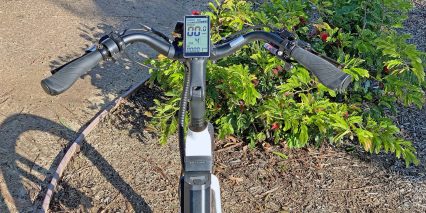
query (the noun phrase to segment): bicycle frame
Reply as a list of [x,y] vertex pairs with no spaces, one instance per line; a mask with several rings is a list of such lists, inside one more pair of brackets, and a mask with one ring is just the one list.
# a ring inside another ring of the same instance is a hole
[[[185,110],[187,93],[189,92],[190,118],[189,129],[185,139],[179,136],[180,144],[184,144],[183,167],[183,172],[180,183],[180,188],[181,212],[209,212],[212,208],[216,213],[221,213],[220,186],[217,177],[212,174],[213,168],[213,160],[214,134],[212,125],[205,120],[205,102],[206,80],[206,68],[207,58],[194,58],[185,60],[186,67],[185,72],[185,79],[190,78],[189,85],[185,85],[181,101],[181,110]],[[181,122],[179,130],[182,131],[183,126]],[[185,112],[180,112],[181,117]],[[179,135],[183,135],[181,131]]]

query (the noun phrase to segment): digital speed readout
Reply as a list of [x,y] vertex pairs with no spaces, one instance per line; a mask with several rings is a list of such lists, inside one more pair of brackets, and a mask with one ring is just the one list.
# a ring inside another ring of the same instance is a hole
[[201,57],[210,57],[210,31],[209,27],[210,25],[208,16],[185,16],[185,20],[184,53],[184,58]]

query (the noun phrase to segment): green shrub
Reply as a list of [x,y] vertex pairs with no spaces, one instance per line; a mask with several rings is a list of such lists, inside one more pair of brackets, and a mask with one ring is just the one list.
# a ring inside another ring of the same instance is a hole
[[[399,128],[384,114],[389,110],[396,114],[395,103],[400,102],[407,106],[414,104],[421,108],[426,100],[422,86],[425,77],[422,59],[426,55],[417,50],[415,46],[407,43],[409,35],[398,33],[395,28],[401,27],[411,6],[410,0],[371,0],[335,1],[272,0],[259,4],[244,1],[228,0],[222,2],[210,3],[210,12],[204,12],[212,18],[212,41],[217,42],[230,35],[249,27],[260,26],[264,30],[275,28],[290,30],[297,34],[299,38],[308,42],[318,51],[336,59],[345,65],[344,71],[353,76],[354,82],[350,90],[343,94],[337,94],[323,85],[302,66],[295,64],[293,69],[285,70],[283,62],[263,49],[261,42],[256,42],[244,48],[233,55],[213,63],[209,63],[207,69],[207,118],[215,124],[220,139],[232,135],[248,142],[252,147],[261,142],[285,143],[290,147],[304,147],[311,143],[319,145],[325,142],[336,143],[351,141],[358,141],[363,148],[370,153],[391,152],[405,160],[407,167],[410,163],[419,164],[412,143],[399,137]],[[160,143],[165,143],[170,134],[176,131],[177,122],[176,118],[183,78],[183,65],[163,57],[149,62],[159,70],[152,73],[150,83],[156,83],[165,91],[166,101],[156,101],[155,114],[151,124],[161,132]],[[309,23],[313,15],[320,17]]]

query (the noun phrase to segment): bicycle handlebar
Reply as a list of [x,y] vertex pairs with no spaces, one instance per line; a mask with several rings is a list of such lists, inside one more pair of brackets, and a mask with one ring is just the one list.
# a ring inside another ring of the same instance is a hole
[[238,50],[243,46],[249,43],[254,41],[261,40],[279,45],[280,44],[284,41],[279,35],[262,31],[254,31],[248,33],[244,35],[242,35],[226,43],[219,46],[213,48],[211,57],[209,58],[212,60],[217,60],[227,56],[230,55]]
[[45,92],[51,95],[57,95],[65,91],[70,88],[79,77],[85,74],[90,70],[96,66],[102,59],[102,55],[97,49],[96,51],[88,53],[84,55],[57,69],[55,73],[49,77],[41,81],[42,88],[46,91]]
[[[125,47],[136,42],[141,42],[148,45],[161,54],[165,55],[169,58],[178,60],[183,58],[183,49],[146,33],[132,33],[118,36],[108,37],[101,42],[102,47],[92,52],[88,53],[77,59],[57,69],[58,71],[51,76],[41,81],[42,86],[47,93],[51,95],[57,95],[67,90],[81,76],[97,65],[103,59],[108,59],[112,58],[118,53],[124,50]],[[255,31],[242,35],[224,44],[212,48],[210,59],[215,60],[225,57],[233,53],[249,42],[260,40],[272,43],[278,46],[302,65],[318,77],[321,83],[330,88],[335,90],[342,91],[348,86],[351,81],[351,77],[326,60],[298,46],[277,34],[261,31]]]
[[329,88],[338,91],[344,91],[349,85],[351,81],[351,76],[343,72],[337,67],[328,61],[315,54],[296,45],[295,46],[287,45],[281,45],[287,41],[276,34],[259,31],[253,31],[255,32],[250,32],[222,45],[215,47],[212,52],[210,59],[214,60],[222,58],[233,53],[248,43],[253,41],[260,40],[273,43],[278,46],[281,46],[286,50],[288,55],[294,58],[299,63],[314,74],[319,80],[322,83]]
[[137,42],[145,43],[158,52],[163,55],[167,56],[171,59],[174,55],[174,47],[170,44],[166,42],[163,40],[158,39],[148,34],[140,33],[134,33],[130,34],[126,34],[122,36],[121,35],[122,40],[126,46]]
[[73,85],[78,78],[86,73],[97,65],[103,59],[107,59],[112,58],[126,46],[136,42],[142,42],[147,44],[158,52],[164,55],[168,55],[169,52],[174,54],[174,50],[173,46],[163,41],[149,35],[140,33],[134,33],[130,34],[124,35],[118,38],[108,38],[102,42],[103,48],[88,53],[56,69],[51,76],[41,81],[41,85],[45,92],[51,95],[57,95],[63,93]]
[[300,47],[297,46],[291,51],[290,56],[299,63],[314,74],[319,80],[322,83],[327,87],[334,90],[338,91],[342,91],[347,88],[351,81],[351,76],[343,72],[337,67],[326,60]]

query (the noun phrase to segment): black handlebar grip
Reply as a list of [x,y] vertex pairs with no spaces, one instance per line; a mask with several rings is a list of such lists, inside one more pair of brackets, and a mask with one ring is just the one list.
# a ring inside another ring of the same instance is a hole
[[46,93],[53,95],[57,95],[62,93],[71,87],[77,79],[81,76],[85,74],[91,69],[97,65],[102,59],[102,54],[97,50],[86,54],[68,63],[61,67],[51,76],[41,81],[41,84]]
[[352,80],[351,76],[341,71],[339,68],[322,58],[300,47],[297,46],[292,50],[291,55],[295,60],[306,68],[314,74],[319,80],[323,84],[327,87],[334,90],[339,91],[344,91],[348,86]]

